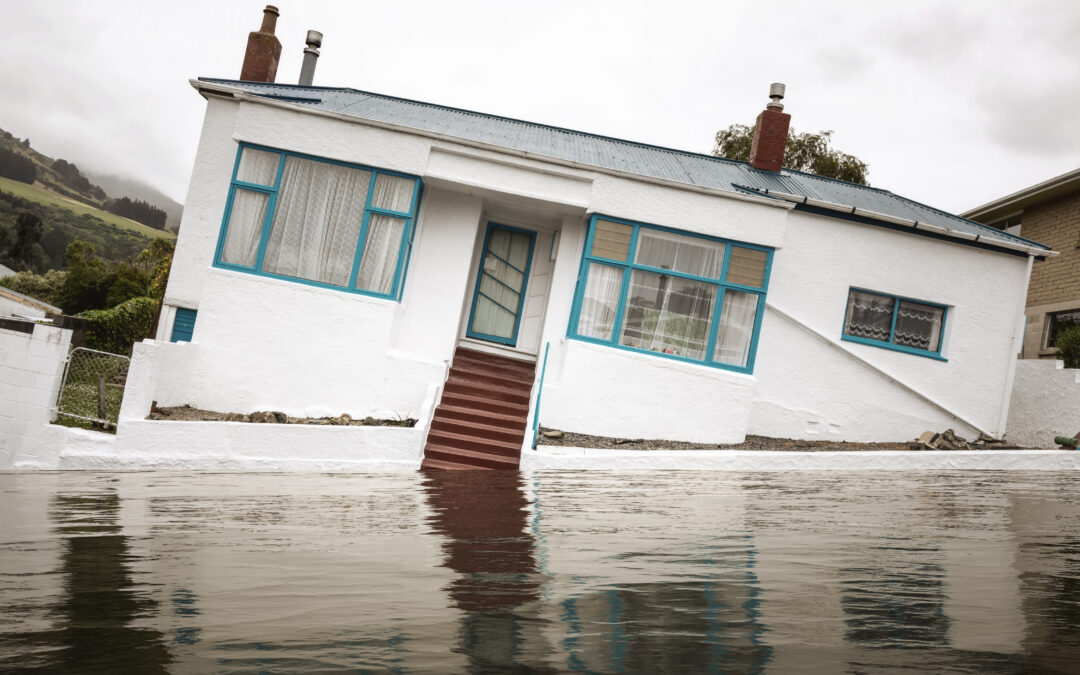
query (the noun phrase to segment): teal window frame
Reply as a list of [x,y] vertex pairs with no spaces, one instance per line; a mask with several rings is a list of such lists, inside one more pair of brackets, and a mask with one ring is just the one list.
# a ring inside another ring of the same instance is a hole
[[[401,300],[406,272],[412,249],[415,231],[415,222],[423,190],[421,178],[413,175],[256,144],[241,142],[238,146],[227,199],[213,262],[214,267],[312,286],[396,301]],[[372,215],[383,215],[404,220],[404,224],[391,291],[385,294],[352,286],[341,286],[264,271],[262,267],[275,212],[286,159],[291,157],[325,163],[370,172],[371,176],[360,230],[352,264],[350,283],[354,284],[364,251]],[[222,257],[235,196],[238,189],[267,195],[267,204],[254,265],[246,266],[223,261]],[[376,179],[379,174],[412,180],[415,185],[408,213],[372,206],[372,200]],[[278,165],[273,186],[266,186],[237,180],[242,153],[247,149],[279,154]]]
[[[945,330],[947,325],[949,310],[947,305],[914,298],[876,291],[858,287],[850,287],[844,306],[841,340],[886,349],[946,362],[949,360],[942,355],[945,339]],[[900,301],[904,301],[942,309],[943,313],[938,339],[938,349],[934,351],[899,345],[892,342],[895,338],[895,332]],[[851,292],[859,292],[893,300],[893,314],[890,330],[889,341],[884,341],[848,334],[847,317],[847,308],[850,302]]]
[[[704,235],[693,232],[598,214],[591,214],[567,334],[569,339],[612,347],[632,352],[747,374],[753,374],[774,253],[774,248],[739,241]],[[629,296],[632,270],[637,270],[680,278],[711,285],[717,288],[708,340],[705,349],[706,359],[696,359],[619,344]],[[705,277],[634,263],[639,235],[642,230],[661,231],[725,244],[720,278]],[[591,262],[623,269],[623,277],[610,340],[605,340],[577,333],[587,280],[587,273]],[[757,295],[757,305],[750,347],[746,366],[738,366],[712,360],[726,290],[738,291]],[[765,252],[767,256],[761,288],[726,281],[732,248],[736,246]],[[591,255],[592,247],[598,221],[605,221],[633,227],[626,262]]]
[[172,329],[170,337],[170,342],[190,342],[193,336],[193,331],[197,318],[197,310],[179,307],[175,309]]

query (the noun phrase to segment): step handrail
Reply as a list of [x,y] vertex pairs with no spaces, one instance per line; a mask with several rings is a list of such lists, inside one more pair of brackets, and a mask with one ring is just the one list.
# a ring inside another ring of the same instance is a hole
[[531,445],[531,449],[535,450],[537,446],[539,422],[540,406],[544,380],[546,372],[546,366],[548,358],[548,354],[550,347],[550,342],[545,343],[544,357],[538,386],[535,406],[533,416],[533,436]]

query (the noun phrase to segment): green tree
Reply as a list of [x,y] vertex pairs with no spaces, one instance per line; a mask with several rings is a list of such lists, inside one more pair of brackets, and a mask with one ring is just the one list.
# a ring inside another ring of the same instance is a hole
[[122,262],[113,267],[107,280],[108,289],[106,295],[105,307],[114,307],[130,299],[148,296],[149,276],[128,262]]
[[0,285],[22,294],[59,307],[61,294],[67,273],[59,270],[48,270],[45,274],[41,275],[28,271],[24,271],[0,280]]
[[10,250],[9,257],[26,269],[32,268],[35,261],[34,248],[38,243],[44,232],[44,226],[39,216],[29,211],[23,211],[18,214],[15,225],[14,242]]
[[60,296],[60,306],[66,314],[74,314],[91,309],[102,309],[106,307],[110,275],[108,265],[96,255],[94,247],[88,242],[77,240],[69,244],[66,251],[68,270]]
[[[806,172],[862,185],[868,185],[868,165],[855,157],[831,148],[832,129],[816,133],[799,133],[791,128],[787,139],[783,164],[784,168]],[[754,128],[740,124],[734,124],[716,133],[713,155],[736,160],[749,161]]]
[[1080,325],[1074,325],[1059,330],[1055,338],[1056,352],[1056,358],[1064,361],[1064,367],[1069,368],[1080,368]]
[[157,238],[137,256],[134,264],[149,276],[148,295],[160,300],[163,296],[171,267],[176,241],[163,238]]

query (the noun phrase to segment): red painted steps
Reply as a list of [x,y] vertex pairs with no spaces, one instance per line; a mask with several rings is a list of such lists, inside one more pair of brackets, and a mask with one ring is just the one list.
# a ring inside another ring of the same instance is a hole
[[456,352],[439,406],[435,410],[428,436],[422,468],[449,470],[492,469],[516,469],[519,465],[521,448],[524,443],[532,384],[535,376],[535,363],[459,348]]

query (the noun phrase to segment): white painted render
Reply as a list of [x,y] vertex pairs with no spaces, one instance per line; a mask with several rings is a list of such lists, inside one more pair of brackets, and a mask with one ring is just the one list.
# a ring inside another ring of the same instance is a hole
[[61,309],[0,286],[0,316],[11,316],[31,318],[45,318],[47,312],[60,313]]
[[1080,369],[1065,369],[1061,360],[1045,360],[1025,359],[1017,362],[1012,402],[1009,414],[1007,438],[1012,442],[1027,447],[1057,447],[1053,442],[1055,436],[1071,437],[1080,432]]
[[[186,404],[222,411],[280,410],[291,415],[418,416],[432,386],[440,386],[466,325],[484,227],[491,220],[539,232],[536,255],[548,264],[534,269],[519,349],[539,356],[537,379],[547,357],[539,417],[543,425],[592,434],[715,443],[739,442],[746,433],[785,437],[860,441],[907,440],[928,429],[955,428],[961,435],[1002,434],[1016,322],[1023,312],[1026,258],[791,210],[792,204],[735,198],[537,159],[271,105],[210,97],[158,337],[168,338],[176,305],[199,310],[191,345],[171,353],[153,388],[160,405]],[[426,183],[401,303],[211,267],[239,141],[419,175]],[[755,370],[749,375],[566,339],[589,213],[598,213],[776,248]],[[848,290],[852,286],[950,305],[943,351],[946,362],[840,340]]]
[[49,438],[49,424],[55,416],[54,408],[61,384],[64,365],[70,345],[71,331],[44,324],[34,324],[32,334],[0,328],[0,469],[35,465],[53,452]]
[[861,451],[809,452],[714,450],[623,450],[541,446],[536,450],[527,450],[522,453],[521,470],[707,470],[730,471],[922,471],[989,470],[1043,471],[1080,470],[1080,452],[1056,450],[895,451]]

